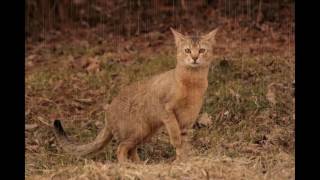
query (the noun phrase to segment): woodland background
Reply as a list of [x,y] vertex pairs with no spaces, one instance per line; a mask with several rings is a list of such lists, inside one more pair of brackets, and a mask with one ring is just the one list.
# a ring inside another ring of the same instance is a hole
[[[295,162],[295,100],[294,96],[295,58],[295,1],[288,0],[141,0],[27,0],[25,4],[25,41],[26,45],[25,64],[25,124],[26,160],[25,173],[26,179],[188,179],[294,179]],[[60,118],[73,139],[79,142],[86,142],[92,140],[104,123],[104,106],[109,103],[122,87],[144,77],[148,77],[175,67],[175,47],[169,27],[173,27],[185,34],[198,33],[205,33],[217,27],[221,28],[217,36],[217,44],[215,48],[215,59],[209,74],[209,87],[200,117],[191,134],[194,155],[187,160],[178,164],[171,164],[174,153],[165,130],[161,130],[148,144],[142,145],[139,149],[139,155],[146,163],[137,165],[129,163],[122,165],[117,164],[115,157],[116,140],[112,141],[103,152],[89,158],[75,158],[63,153],[56,143],[52,130],[52,121],[56,118]]]

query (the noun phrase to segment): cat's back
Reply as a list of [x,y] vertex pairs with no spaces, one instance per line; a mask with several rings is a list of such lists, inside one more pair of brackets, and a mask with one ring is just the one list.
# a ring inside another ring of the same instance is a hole
[[108,106],[107,111],[108,116],[107,120],[115,125],[118,124],[118,120],[134,123],[130,120],[139,119],[148,119],[155,114],[159,114],[162,108],[161,102],[164,97],[168,94],[171,82],[173,78],[173,69],[159,74],[133,83],[123,88],[118,94],[112,101],[110,105]]
[[113,100],[111,104],[115,105],[120,103],[121,105],[125,105],[125,106],[133,102],[134,101],[139,101],[144,103],[146,103],[142,101],[148,101],[148,99],[158,97],[157,94],[161,94],[164,92],[168,92],[169,88],[172,87],[174,77],[174,69],[149,77],[147,77],[141,80],[128,85],[124,87],[120,90],[118,94]]
[[152,91],[156,90],[159,91],[162,89],[166,89],[166,87],[172,84],[172,81],[174,77],[174,69],[171,69],[171,70],[149,77],[144,78],[140,80],[126,86],[121,89],[119,93],[119,96],[125,96],[129,95],[130,96],[135,94],[148,93],[155,93]]

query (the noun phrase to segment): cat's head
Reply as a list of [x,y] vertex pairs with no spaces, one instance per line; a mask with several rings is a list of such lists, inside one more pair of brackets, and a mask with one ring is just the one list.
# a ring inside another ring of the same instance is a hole
[[202,36],[186,36],[178,32],[172,28],[170,28],[174,36],[175,42],[177,49],[177,65],[182,66],[194,68],[209,67],[212,60],[213,52],[213,47],[215,44],[215,37],[218,30],[218,27],[207,34]]

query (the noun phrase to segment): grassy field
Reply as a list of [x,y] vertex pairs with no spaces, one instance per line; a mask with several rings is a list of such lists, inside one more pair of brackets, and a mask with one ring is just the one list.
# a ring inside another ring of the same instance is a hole
[[141,38],[119,41],[116,48],[112,42],[95,38],[85,41],[72,41],[62,40],[49,44],[41,44],[31,47],[26,56],[26,92],[25,96],[26,106],[26,151],[25,155],[26,161],[26,179],[164,179],[294,179],[295,162],[294,101],[294,52],[291,44],[285,47],[271,46],[266,43],[255,47],[261,48],[256,51],[250,47],[237,44],[233,46],[227,41],[221,43],[209,73],[209,85],[201,115],[201,119],[190,132],[192,145],[192,157],[180,163],[172,164],[172,159],[175,153],[169,142],[168,134],[164,129],[154,136],[152,142],[139,146],[139,154],[144,164],[117,164],[115,156],[116,140],[112,141],[103,151],[91,157],[83,158],[72,157],[62,152],[55,140],[52,130],[52,121],[56,118],[62,119],[66,129],[72,138],[80,143],[92,140],[104,123],[104,105],[109,103],[122,87],[133,82],[159,73],[175,67],[175,51],[171,36],[162,40],[160,44],[147,44],[162,35],[152,34],[149,39]]

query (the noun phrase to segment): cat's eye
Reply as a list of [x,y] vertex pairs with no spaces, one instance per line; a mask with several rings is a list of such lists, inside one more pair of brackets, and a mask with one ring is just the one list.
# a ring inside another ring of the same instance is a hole
[[205,49],[201,48],[200,50],[199,48],[199,53],[204,53],[205,51]]
[[187,53],[191,53],[191,50],[187,48],[188,49],[185,49],[186,54]]

